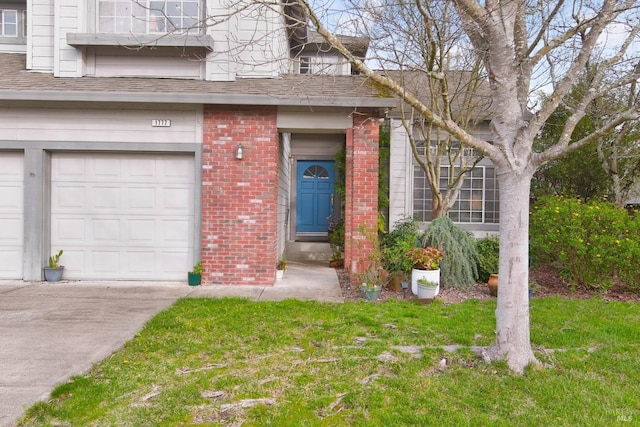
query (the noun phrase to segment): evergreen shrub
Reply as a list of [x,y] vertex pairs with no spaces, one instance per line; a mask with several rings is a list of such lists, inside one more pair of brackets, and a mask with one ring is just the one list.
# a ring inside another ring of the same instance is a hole
[[447,217],[441,217],[433,220],[420,239],[423,247],[434,246],[445,254],[440,266],[441,283],[443,287],[451,287],[461,289],[465,289],[475,284],[478,275],[477,271],[478,255],[476,249],[474,236],[469,232],[457,226]]

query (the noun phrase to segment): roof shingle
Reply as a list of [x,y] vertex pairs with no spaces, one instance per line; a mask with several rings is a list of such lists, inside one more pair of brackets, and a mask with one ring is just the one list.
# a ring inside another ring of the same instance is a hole
[[218,82],[170,78],[126,77],[87,77],[67,78],[55,77],[51,74],[26,71],[25,54],[0,53],[0,100],[47,100],[123,102],[162,102],[220,104],[283,105],[333,106],[338,107],[394,107],[398,102],[378,90],[362,76],[295,75],[289,74],[274,78],[239,79],[229,82]]

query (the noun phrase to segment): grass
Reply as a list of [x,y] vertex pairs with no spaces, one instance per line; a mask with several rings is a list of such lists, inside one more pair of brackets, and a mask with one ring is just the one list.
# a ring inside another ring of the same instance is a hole
[[[103,426],[245,425],[250,426],[397,426],[412,425],[459,426],[468,425],[519,426],[636,425],[640,420],[640,360],[638,356],[640,313],[637,303],[608,303],[598,300],[567,300],[556,297],[532,300],[532,339],[538,358],[547,368],[528,368],[523,376],[511,375],[505,363],[483,363],[466,346],[490,344],[493,340],[495,301],[470,301],[455,305],[436,303],[426,306],[405,302],[327,304],[295,301],[257,303],[239,299],[185,299],[153,318],[137,336],[111,357],[96,365],[90,372],[54,389],[51,400],[31,406],[20,425]],[[440,347],[455,344],[462,346],[455,353],[448,353]],[[419,358],[407,352],[404,347],[420,348]],[[448,367],[438,370],[438,363],[446,357]]]

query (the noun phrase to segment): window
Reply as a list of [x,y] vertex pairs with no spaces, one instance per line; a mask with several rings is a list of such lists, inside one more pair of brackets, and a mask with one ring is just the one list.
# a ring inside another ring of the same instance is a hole
[[18,37],[18,11],[14,10],[2,9],[0,12],[0,35],[4,37]]
[[108,33],[160,34],[173,32],[188,33],[199,33],[198,24],[200,20],[199,5],[199,0],[160,1],[148,0],[98,0],[98,32]]
[[5,5],[0,3],[0,11],[0,43],[11,44],[26,44],[26,14],[25,5],[18,3]]
[[313,74],[336,75],[341,74],[343,69],[342,62],[337,56],[326,56],[300,57],[299,74]]
[[[458,199],[448,214],[449,218],[455,223],[499,223],[499,204],[498,185],[495,173],[495,168],[491,166],[478,166],[466,175]],[[414,173],[413,216],[418,221],[428,222],[433,219],[432,214],[433,197],[427,181],[426,175],[422,169],[416,167]],[[450,166],[442,166],[441,171],[441,179],[439,187],[443,192],[448,187],[448,175]]]
[[300,74],[309,74],[310,72],[310,58],[308,57],[301,57],[300,60],[300,65],[299,70]]
[[329,173],[324,167],[317,165],[313,165],[306,169],[303,174],[303,179],[330,179]]

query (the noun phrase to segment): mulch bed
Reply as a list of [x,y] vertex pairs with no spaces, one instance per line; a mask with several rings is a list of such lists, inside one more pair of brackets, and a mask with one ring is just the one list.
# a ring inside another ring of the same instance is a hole
[[[533,297],[561,296],[566,298],[581,299],[587,299],[599,296],[606,301],[633,301],[640,302],[640,292],[630,292],[615,286],[603,293],[590,288],[578,287],[574,289],[554,271],[548,267],[544,266],[530,271],[530,280],[537,284]],[[466,290],[462,290],[451,288],[442,288],[436,298],[446,303],[459,303],[469,299],[485,299],[496,298],[490,295],[486,284],[479,283]],[[344,269],[336,269],[344,298],[348,301],[363,300],[358,288],[351,285],[348,271]],[[408,290],[404,293],[383,289],[378,300],[382,301],[392,299],[416,300],[417,298]]]

